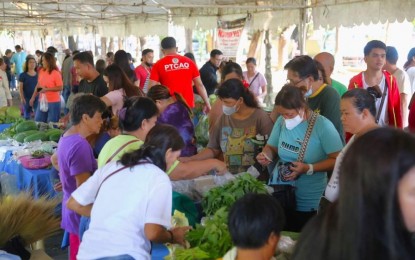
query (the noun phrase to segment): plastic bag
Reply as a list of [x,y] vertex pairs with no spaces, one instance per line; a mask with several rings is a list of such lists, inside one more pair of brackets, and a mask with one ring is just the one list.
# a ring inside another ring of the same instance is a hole
[[43,93],[40,94],[39,103],[39,107],[40,111],[44,112],[48,112],[48,101],[46,95]]

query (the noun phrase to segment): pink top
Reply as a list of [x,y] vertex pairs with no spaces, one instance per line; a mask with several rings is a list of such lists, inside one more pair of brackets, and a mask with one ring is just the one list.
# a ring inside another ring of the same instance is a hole
[[[244,79],[250,84],[249,88],[255,96],[259,96],[262,92],[262,88],[260,87],[267,85],[267,82],[265,78],[260,72],[256,72],[253,77],[248,78],[247,73],[247,71],[246,70],[243,74]],[[258,75],[258,76],[255,75],[259,74]]]
[[111,103],[113,115],[118,115],[118,111],[123,107],[125,93],[123,89],[119,89],[108,92],[105,96],[105,97],[109,99]]

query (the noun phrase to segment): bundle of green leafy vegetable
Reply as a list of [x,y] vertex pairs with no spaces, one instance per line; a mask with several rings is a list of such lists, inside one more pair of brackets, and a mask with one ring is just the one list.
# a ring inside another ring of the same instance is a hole
[[262,182],[257,180],[249,174],[247,173],[238,177],[234,180],[222,186],[216,187],[208,191],[206,195],[202,201],[202,207],[207,216],[213,215],[219,208],[224,207],[228,210],[230,206],[232,206],[234,202],[248,193],[266,193],[267,191],[265,184]]
[[224,206],[216,212],[213,216],[207,218],[204,225],[196,224],[196,228],[188,232],[185,239],[190,243],[191,247],[190,249],[179,248],[175,250],[174,255],[171,259],[179,259],[184,260],[189,259],[214,259],[221,258],[226,252],[232,248],[232,243],[227,224],[227,218],[228,214],[227,210]]
[[223,257],[233,246],[227,224],[228,211],[234,202],[248,193],[266,193],[267,191],[265,184],[257,180],[247,173],[238,177],[234,180],[222,186],[211,189],[202,201],[202,207],[207,216],[204,224],[196,224],[196,227],[188,232],[185,239],[190,243],[191,248],[187,249],[183,248],[176,248],[173,254],[164,259],[178,259],[182,260],[205,259],[215,259]]

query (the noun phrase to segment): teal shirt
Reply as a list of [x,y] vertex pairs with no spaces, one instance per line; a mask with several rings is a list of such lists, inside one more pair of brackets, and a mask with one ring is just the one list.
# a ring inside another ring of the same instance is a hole
[[[319,202],[327,184],[327,176],[326,172],[316,172],[312,175],[301,174],[297,180],[289,182],[283,182],[278,176],[278,167],[275,167],[272,173],[271,184],[278,184],[293,185],[297,187],[296,191],[297,211],[307,212],[317,210]],[[328,155],[335,152],[339,152],[343,146],[339,136],[333,124],[326,118],[319,115],[315,123],[304,157],[304,163],[309,163],[313,164],[321,161],[327,159]],[[292,162],[297,161],[299,151],[308,126],[308,121],[304,121],[290,131],[285,126],[284,118],[281,115],[277,120],[274,126],[267,144],[274,147],[278,150],[279,163]]]
[[14,53],[10,60],[11,63],[15,64],[15,73],[16,75],[20,75],[24,70],[23,69],[23,65],[26,59],[26,53],[22,50],[23,51]]
[[339,82],[333,79],[331,79],[332,81],[332,87],[337,91],[340,96],[341,98],[343,94],[348,90],[346,86]]

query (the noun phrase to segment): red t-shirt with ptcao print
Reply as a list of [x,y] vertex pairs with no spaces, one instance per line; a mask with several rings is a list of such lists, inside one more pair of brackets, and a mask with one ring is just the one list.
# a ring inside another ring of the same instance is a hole
[[176,54],[172,55],[168,55],[164,57],[154,64],[150,76],[150,80],[156,81],[170,89],[170,93],[172,94],[175,92],[180,93],[186,101],[190,107],[194,108],[194,97],[192,85],[193,79],[200,76],[199,72],[196,66],[193,61],[186,57]]

